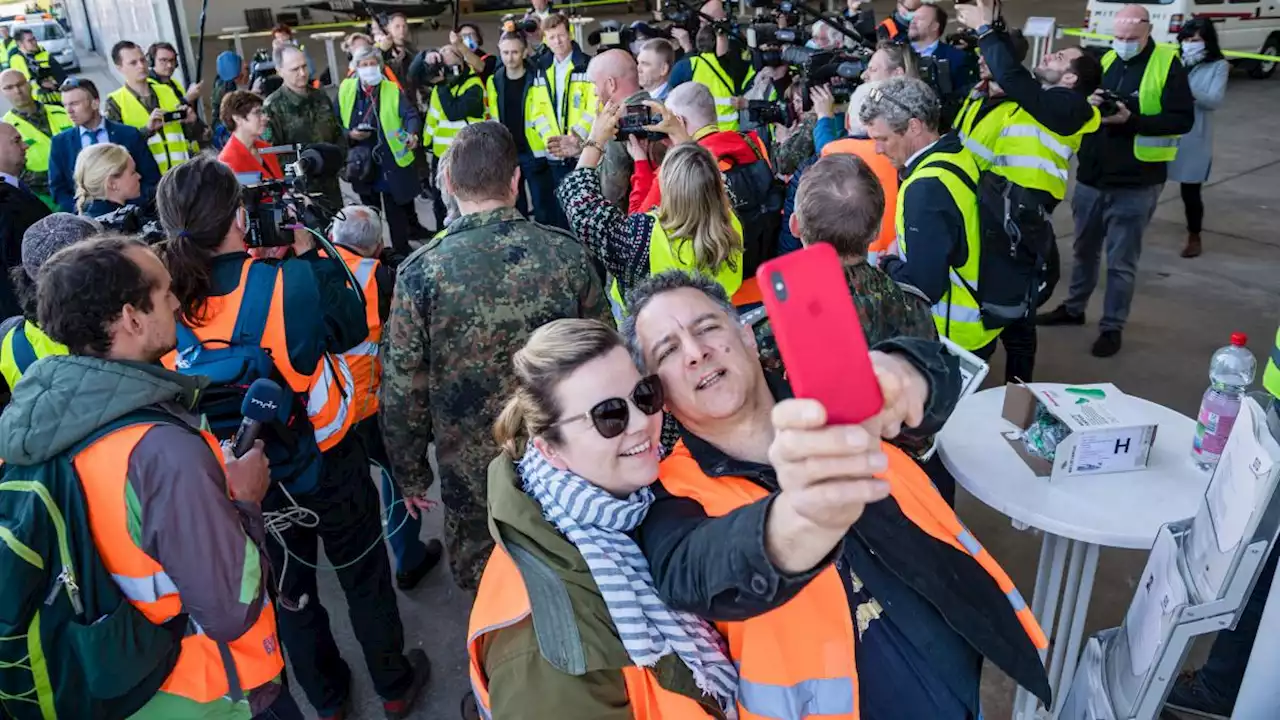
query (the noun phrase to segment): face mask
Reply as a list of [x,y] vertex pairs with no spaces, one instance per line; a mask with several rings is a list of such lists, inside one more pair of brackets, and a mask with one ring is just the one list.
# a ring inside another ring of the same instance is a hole
[[909,24],[913,19],[915,15],[915,11],[909,11],[899,8],[897,13],[900,20],[904,23]]
[[1112,48],[1122,61],[1128,61],[1140,53],[1142,48],[1138,41],[1126,41],[1117,39],[1112,41]]
[[378,67],[361,67],[357,69],[357,74],[361,82],[367,86],[374,86],[380,84],[383,79],[382,69]]
[[478,44],[474,37],[467,35],[463,37],[463,42],[466,47],[474,52],[478,48]]
[[1202,41],[1190,41],[1181,43],[1184,64],[1194,64],[1199,62],[1206,56],[1206,44]]

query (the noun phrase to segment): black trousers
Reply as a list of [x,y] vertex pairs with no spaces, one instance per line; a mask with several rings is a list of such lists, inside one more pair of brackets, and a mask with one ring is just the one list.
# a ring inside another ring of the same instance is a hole
[[1034,316],[1028,316],[1005,328],[999,338],[1006,351],[1005,382],[1009,383],[1019,380],[1023,382],[1032,382],[1033,378],[1037,348],[1037,330]]
[[411,253],[413,249],[408,242],[417,234],[412,231],[417,224],[416,212],[413,201],[403,205],[397,205],[393,196],[389,193],[380,193],[374,192],[360,195],[361,202],[368,206],[380,209],[384,213],[389,228],[393,251],[402,258]]
[[1182,183],[1180,188],[1186,217],[1188,233],[1201,233],[1204,215],[1204,206],[1202,198],[1202,183]]
[[[334,566],[347,601],[349,621],[360,644],[376,691],[383,699],[396,699],[409,689],[414,676],[404,652],[403,629],[394,592],[390,564],[384,547],[379,496],[370,478],[370,466],[362,445],[351,436],[324,455],[325,468],[316,492],[295,499],[320,517],[317,528],[292,527],[282,534],[293,556],[285,569],[285,554],[276,538],[268,538],[268,552],[277,578],[282,571],[278,631],[294,668],[294,677],[319,714],[331,714],[340,709],[350,693],[350,669],[341,657],[330,628],[330,618],[319,598],[315,570],[297,560],[316,565],[319,546],[323,542],[327,561]],[[278,511],[288,503],[283,493],[273,490],[265,504],[265,510]],[[301,606],[295,611],[286,606]]]

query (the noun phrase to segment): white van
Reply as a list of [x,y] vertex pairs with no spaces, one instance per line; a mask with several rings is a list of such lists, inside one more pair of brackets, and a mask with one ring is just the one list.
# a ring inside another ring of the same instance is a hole
[[[1153,0],[1139,3],[1148,9],[1153,27],[1153,38],[1159,42],[1176,42],[1176,36],[1183,23],[1193,17],[1210,17],[1214,20],[1222,49],[1261,54],[1280,57],[1280,0]],[[1128,2],[1124,0],[1088,0],[1086,15],[1086,27],[1088,31],[1110,35],[1113,28],[1115,16]],[[1276,62],[1236,61],[1255,78],[1268,78],[1276,71]],[[1105,45],[1106,41],[1084,40],[1087,45]]]
[[78,57],[73,38],[50,14],[18,16],[11,21],[6,22],[10,27],[11,38],[20,30],[28,29],[33,32],[37,41],[67,72],[73,73],[81,71],[81,63]]

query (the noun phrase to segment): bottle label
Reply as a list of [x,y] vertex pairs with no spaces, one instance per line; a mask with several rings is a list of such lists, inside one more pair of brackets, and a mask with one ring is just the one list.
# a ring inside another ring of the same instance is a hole
[[1202,407],[1198,420],[1194,442],[1194,448],[1196,453],[1208,459],[1216,459],[1220,457],[1224,449],[1236,419],[1236,415],[1222,415]]

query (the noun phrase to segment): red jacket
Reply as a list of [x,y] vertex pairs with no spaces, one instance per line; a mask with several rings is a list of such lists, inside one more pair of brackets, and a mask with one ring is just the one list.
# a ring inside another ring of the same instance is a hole
[[[262,155],[261,162],[232,134],[219,156],[219,160],[237,173],[261,172],[263,180],[284,180],[284,175],[276,155]],[[255,149],[261,149],[271,147],[268,143],[255,139],[254,144]]]
[[[695,139],[697,143],[708,150],[718,159],[722,173],[736,166],[751,164],[761,158],[767,159],[767,151],[754,130],[743,134],[732,131],[718,131],[712,126],[712,131]],[[648,161],[636,162],[632,183],[632,191],[629,210],[633,213],[646,212],[660,204],[661,194],[659,185],[656,181],[656,174]],[[748,143],[748,139],[757,146],[754,150]],[[637,205],[637,196],[643,198]]]

